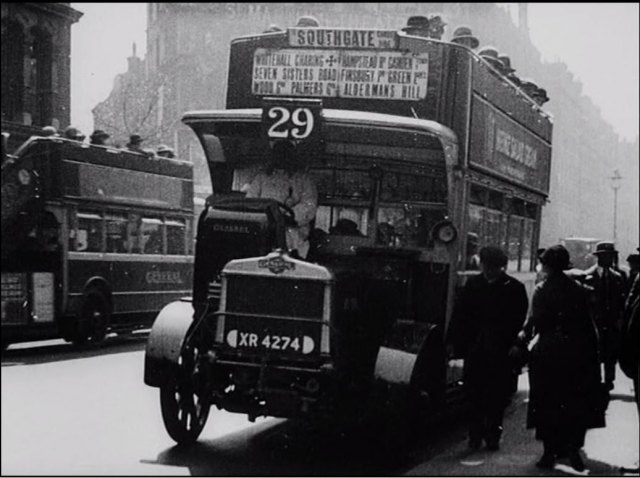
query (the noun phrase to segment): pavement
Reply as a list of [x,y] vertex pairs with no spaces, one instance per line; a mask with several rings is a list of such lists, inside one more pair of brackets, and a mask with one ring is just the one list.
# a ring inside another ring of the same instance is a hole
[[611,394],[611,398],[606,417],[607,428],[588,430],[582,455],[587,469],[583,472],[578,472],[569,466],[566,460],[559,461],[553,470],[541,470],[534,466],[542,453],[542,443],[534,439],[535,430],[526,430],[526,416],[528,397],[528,378],[526,373],[520,376],[518,391],[506,414],[500,450],[493,452],[482,449],[475,452],[468,450],[466,438],[449,445],[448,449],[436,454],[406,472],[407,476],[595,476],[638,476],[638,474],[621,473],[620,467],[632,468],[638,466],[639,446],[639,423],[637,410],[633,395],[633,383],[618,369],[615,387]]

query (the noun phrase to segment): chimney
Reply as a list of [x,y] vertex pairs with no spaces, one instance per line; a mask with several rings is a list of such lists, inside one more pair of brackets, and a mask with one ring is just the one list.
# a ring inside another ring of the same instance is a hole
[[528,17],[528,3],[518,3],[518,20],[519,28],[528,35],[529,34]]

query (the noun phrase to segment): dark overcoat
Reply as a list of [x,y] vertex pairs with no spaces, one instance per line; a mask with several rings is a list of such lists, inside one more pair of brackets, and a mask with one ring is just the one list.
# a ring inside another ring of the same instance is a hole
[[528,306],[528,299],[524,285],[513,277],[503,273],[495,282],[491,283],[481,274],[469,277],[456,302],[449,339],[453,346],[456,355],[465,359],[464,368],[464,386],[490,390],[496,399],[506,400],[510,393],[514,368],[508,357],[509,351],[524,323]]
[[525,328],[537,335],[531,354],[529,369],[530,392],[527,424],[528,428],[536,428],[536,439],[547,440],[558,428],[559,424],[566,424],[566,428],[583,430],[582,439],[587,428],[604,427],[604,412],[599,413],[597,399],[601,394],[597,331],[589,313],[587,289],[564,274],[559,274],[550,277],[536,287],[532,298],[531,311]]

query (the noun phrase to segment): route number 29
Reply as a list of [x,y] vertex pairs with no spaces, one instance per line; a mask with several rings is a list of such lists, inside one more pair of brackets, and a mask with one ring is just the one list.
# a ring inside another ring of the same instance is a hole
[[313,131],[315,124],[314,115],[310,108],[303,107],[299,107],[291,111],[285,107],[279,106],[273,106],[268,109],[267,116],[270,120],[276,120],[268,129],[267,134],[270,139],[287,139],[302,140],[308,138]]

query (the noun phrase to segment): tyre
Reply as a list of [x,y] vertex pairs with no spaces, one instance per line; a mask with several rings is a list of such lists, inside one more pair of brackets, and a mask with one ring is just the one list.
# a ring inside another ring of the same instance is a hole
[[200,349],[195,345],[186,345],[180,356],[175,376],[170,379],[160,387],[160,397],[162,416],[165,427],[170,437],[180,445],[188,445],[196,441],[205,425],[209,414],[211,403],[209,394],[205,385],[207,377],[201,368],[198,358]]
[[94,290],[90,290],[85,294],[80,311],[76,317],[71,320],[70,329],[66,335],[75,345],[83,345],[87,343],[97,343],[102,341],[105,337],[109,326],[110,316],[109,304],[104,296],[100,291]]

